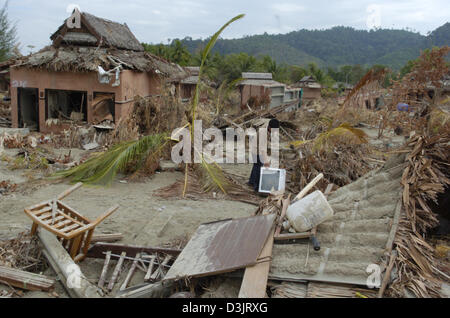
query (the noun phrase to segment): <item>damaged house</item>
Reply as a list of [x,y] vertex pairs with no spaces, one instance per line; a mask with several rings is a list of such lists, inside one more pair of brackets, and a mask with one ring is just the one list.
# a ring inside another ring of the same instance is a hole
[[95,124],[106,121],[115,122],[130,111],[135,96],[145,97],[159,95],[162,87],[167,80],[178,81],[187,76],[186,72],[179,66],[147,53],[126,24],[122,24],[97,17],[84,12],[80,14],[80,23],[76,27],[66,21],[51,37],[52,44],[36,53],[19,59],[15,65],[11,66],[10,76],[12,85],[11,89],[12,121],[13,127],[27,127],[44,132],[62,130],[74,121]]
[[322,87],[320,83],[317,82],[313,76],[304,76],[299,82],[292,85],[294,87],[303,89],[302,90],[302,98],[305,102],[312,101],[316,99],[321,97],[321,91]]
[[299,89],[295,88],[291,89],[284,84],[273,80],[271,73],[252,73],[246,72],[241,74],[243,79],[239,84],[239,89],[241,97],[241,108],[246,108],[246,105],[253,107],[257,107],[267,105],[272,108],[288,104],[298,105],[299,101]]

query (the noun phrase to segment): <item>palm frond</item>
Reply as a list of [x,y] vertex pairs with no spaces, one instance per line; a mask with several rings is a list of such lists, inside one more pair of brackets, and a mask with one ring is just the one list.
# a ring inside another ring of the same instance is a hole
[[69,178],[74,182],[81,182],[96,185],[110,185],[118,172],[124,172],[133,164],[133,170],[137,171],[150,156],[156,156],[168,142],[165,134],[156,134],[147,136],[135,141],[121,142],[106,152],[97,155],[79,166],[63,171],[55,173],[55,177],[62,177]]
[[367,134],[363,130],[352,127],[349,123],[344,123],[337,127],[324,132],[319,135],[314,141],[313,150],[316,151],[329,150],[334,143],[340,142],[360,144],[363,143],[367,143]]
[[230,184],[223,171],[216,163],[209,164],[203,157],[202,162],[200,166],[201,170],[201,176],[200,180],[203,186],[203,191],[207,192],[215,190],[218,191],[222,191],[223,193],[227,193],[227,189],[229,188]]
[[314,140],[295,140],[291,142],[290,141],[289,145],[295,148],[299,147],[308,143],[312,142]]

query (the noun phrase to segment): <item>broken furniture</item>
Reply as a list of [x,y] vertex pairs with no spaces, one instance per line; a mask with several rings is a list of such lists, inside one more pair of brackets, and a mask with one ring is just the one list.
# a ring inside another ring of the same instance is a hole
[[[181,251],[176,249],[164,248],[150,248],[127,245],[104,243],[97,243],[88,250],[88,257],[97,258],[105,258],[100,278],[98,282],[98,287],[105,289],[110,293],[118,281],[121,273],[123,270],[123,265],[125,261],[133,261],[127,275],[119,290],[120,292],[124,292],[134,290],[135,286],[128,288],[132,278],[137,268],[145,273],[144,281],[148,284],[157,282],[163,279],[171,265],[171,263]],[[106,279],[110,262],[112,258],[118,259],[108,283]],[[126,255],[135,255],[133,258]]]
[[25,213],[33,220],[33,224],[31,232],[33,236],[36,232],[38,227],[41,226],[50,232],[56,235],[62,244],[69,252],[70,256],[75,262],[79,262],[85,258],[88,251],[95,228],[98,225],[106,218],[118,209],[118,205],[114,206],[94,221],[92,221],[83,216],[74,209],[65,204],[61,200],[77,189],[81,187],[83,183],[78,183],[59,195],[55,199],[46,201],[30,207],[25,208]]

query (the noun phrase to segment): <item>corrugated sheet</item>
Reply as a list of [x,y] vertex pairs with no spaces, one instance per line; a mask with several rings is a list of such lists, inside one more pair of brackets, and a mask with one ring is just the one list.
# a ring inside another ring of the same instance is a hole
[[182,80],[181,83],[184,84],[197,84],[199,79],[199,76],[188,76],[188,77]]
[[267,80],[272,80],[272,78],[273,78],[271,73],[261,73],[247,72],[243,72],[242,74],[242,78],[246,79],[250,79]]
[[244,85],[263,86],[269,87],[278,86],[285,86],[285,84],[280,83],[273,80],[255,79],[245,79],[238,84],[240,85]]
[[275,244],[273,250],[270,278],[296,281],[300,280],[319,281],[365,285],[370,273],[366,272],[368,265],[373,264],[381,265],[384,253],[392,243],[394,221],[399,215],[401,207],[401,190],[400,181],[404,165],[400,164],[391,168],[386,167],[379,171],[373,171],[355,182],[339,189],[328,198],[329,202],[335,213],[333,217],[318,226],[317,237],[321,244],[321,251],[315,252],[306,239],[302,244],[293,244],[287,245]]
[[215,222],[200,225],[196,232],[178,257],[163,280],[168,280],[179,279],[189,277],[197,277],[210,275],[232,271],[236,269],[243,268],[255,264],[272,227],[274,225],[275,215],[260,216]]

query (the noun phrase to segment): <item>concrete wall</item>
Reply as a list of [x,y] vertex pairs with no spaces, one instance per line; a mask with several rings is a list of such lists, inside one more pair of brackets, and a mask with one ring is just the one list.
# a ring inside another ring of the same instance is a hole
[[305,100],[311,100],[319,98],[321,95],[321,89],[319,88],[315,88],[303,87],[303,97],[301,97]]
[[266,88],[263,86],[248,85],[245,85],[241,86],[241,108],[246,108],[246,105],[251,97],[257,97],[259,98],[265,94]]
[[45,125],[46,118],[45,107],[46,103],[45,94],[46,89],[83,91],[87,92],[87,119],[90,123],[92,119],[92,108],[93,92],[115,93],[115,112],[116,120],[127,113],[131,108],[134,97],[138,95],[143,96],[147,96],[153,94],[158,94],[160,86],[161,80],[156,74],[136,72],[128,70],[122,71],[120,77],[121,84],[117,87],[112,87],[113,78],[109,84],[103,84],[99,83],[97,73],[95,72],[78,73],[72,72],[51,72],[44,70],[34,70],[23,68],[11,68],[11,97],[12,121],[13,127],[18,127],[18,107],[17,88],[21,87],[30,88],[37,88],[39,91],[39,127],[42,132],[50,131]]

